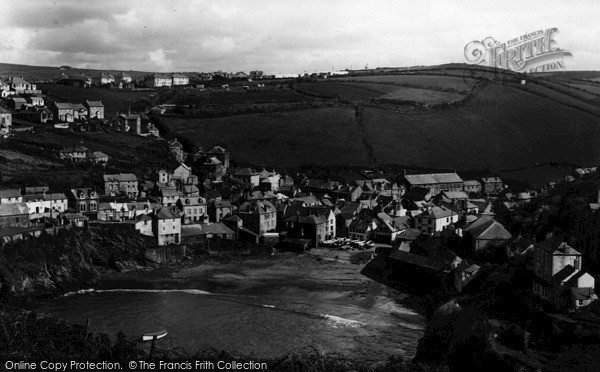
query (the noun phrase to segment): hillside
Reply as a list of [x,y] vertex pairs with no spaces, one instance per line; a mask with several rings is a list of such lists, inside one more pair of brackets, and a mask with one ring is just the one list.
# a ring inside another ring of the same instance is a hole
[[337,77],[321,81],[306,81],[295,85],[298,92],[334,103],[335,107],[299,110],[280,113],[247,113],[219,118],[173,116],[163,119],[169,128],[200,146],[209,146],[217,143],[229,149],[235,159],[258,165],[293,166],[315,162],[322,165],[395,165],[462,170],[506,170],[552,162],[583,165],[600,163],[600,154],[596,139],[599,135],[600,105],[600,84],[588,80],[582,83],[581,76],[595,76],[589,74],[579,75],[574,79],[557,74],[525,79],[525,85],[515,74],[471,69],[442,69],[422,73]]
[[[599,164],[600,154],[597,144],[600,116],[600,71],[566,71],[523,76],[513,72],[463,64],[448,64],[436,66],[419,66],[407,68],[387,68],[356,71],[352,74],[321,79],[301,79],[267,82],[266,88],[245,90],[233,83],[228,91],[209,87],[205,90],[162,90],[150,98],[147,93],[65,87],[49,84],[39,84],[52,98],[76,101],[84,99],[101,99],[106,104],[106,116],[152,103],[172,103],[178,105],[178,113],[172,112],[162,118],[164,133],[186,139],[194,147],[206,147],[218,144],[228,149],[237,163],[271,167],[294,167],[302,165],[410,166],[463,171],[487,170],[497,172],[553,162],[566,166]],[[12,72],[53,75],[61,71],[56,67],[37,67],[0,64],[0,76]]]
[[[0,76],[21,76],[27,80],[41,81],[39,80],[49,81],[62,73],[69,75],[85,74],[89,77],[93,77],[103,72],[109,72],[113,74],[117,74],[123,71],[121,70],[104,70],[88,69],[72,68],[62,69],[58,66],[35,66],[23,65],[4,63],[0,63]],[[125,72],[135,79],[143,78],[149,72],[135,71],[131,70]]]

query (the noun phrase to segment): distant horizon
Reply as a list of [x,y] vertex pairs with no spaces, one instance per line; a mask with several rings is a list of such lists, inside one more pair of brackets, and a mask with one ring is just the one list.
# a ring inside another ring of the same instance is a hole
[[39,65],[69,65],[77,68],[96,70],[129,70],[148,71],[222,71],[261,70],[269,74],[313,73],[377,66],[411,66],[466,62],[465,47],[472,42],[480,42],[489,37],[500,43],[505,43],[541,30],[557,28],[553,37],[554,47],[572,53],[564,61],[564,71],[599,70],[600,2],[593,0],[581,0],[575,3],[564,0],[545,2],[533,0],[510,0],[500,3],[481,2],[473,0],[425,0],[421,1],[397,0],[329,0],[325,2],[292,0],[283,2],[271,0],[225,0],[217,2],[208,0],[108,0],[98,1],[55,0],[51,1],[0,2],[0,11],[4,21],[0,26],[0,56],[9,63]]
[[[171,73],[212,73],[220,71],[227,73],[234,73],[241,72],[248,73],[255,70],[247,70],[227,71],[222,69],[199,71],[173,70],[167,71],[153,71],[130,69],[104,68],[90,68],[67,65],[54,66],[50,65],[36,65],[8,62],[0,62],[0,65],[8,65],[60,69],[61,66],[66,66],[76,70],[103,71],[138,72],[139,73],[160,73],[164,74]],[[385,66],[369,67],[368,70],[385,69],[403,69],[415,67],[434,67],[443,66],[451,64],[459,65],[488,67],[479,65],[460,62],[450,62],[448,63],[444,63],[432,65],[395,66]],[[566,69],[562,70],[558,70],[545,72],[539,72],[535,74],[570,72],[600,72],[600,69],[596,70],[592,69]],[[264,71],[259,68],[258,71],[262,71],[266,75],[277,75],[281,73],[273,73]],[[290,72],[281,74],[294,74],[301,75],[305,72]],[[351,71],[364,70],[364,68],[358,68],[350,70]],[[316,73],[326,73],[332,71],[316,71]],[[515,72],[515,71],[498,68],[500,70]],[[315,73],[306,71],[307,74]],[[337,71],[348,71],[346,70],[334,70]]]

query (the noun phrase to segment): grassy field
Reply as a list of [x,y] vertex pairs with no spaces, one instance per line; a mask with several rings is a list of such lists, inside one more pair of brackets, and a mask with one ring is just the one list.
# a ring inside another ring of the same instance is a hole
[[208,91],[195,90],[189,89],[180,91],[171,99],[166,103],[171,103],[185,105],[216,105],[239,104],[283,103],[288,102],[311,101],[315,98],[298,93],[287,88],[283,89],[270,88],[260,89],[256,89],[246,91],[240,90],[236,90],[226,91],[215,89]]
[[93,88],[83,88],[67,86],[55,84],[38,84],[38,89],[41,89],[48,94],[49,97],[59,101],[69,101],[73,103],[81,103],[86,100],[101,100],[105,107],[105,117],[116,116],[116,111],[123,112],[128,110],[135,102],[148,96],[150,93],[146,91],[128,91]]
[[521,166],[533,165],[539,162],[564,161],[576,164],[600,163],[600,128],[597,124],[598,118],[573,108],[561,105],[521,90],[496,84],[491,84],[477,92],[477,99],[469,102],[465,107],[419,115],[410,115],[371,108],[365,109],[364,118],[368,139],[374,149],[374,154],[379,163],[414,165],[452,169],[510,169]]
[[371,82],[319,82],[315,83],[305,83],[297,85],[299,90],[306,92],[316,94],[324,97],[335,98],[340,96],[346,99],[355,100],[369,100],[375,98],[382,98],[392,100],[420,102],[431,104],[447,102],[452,103],[460,100],[465,97],[459,94],[426,89],[422,89],[409,87],[401,87],[397,85]]
[[576,97],[580,97],[582,93],[585,94],[585,92],[581,92],[573,89],[571,90],[578,93],[574,93],[575,97],[564,93],[551,88],[552,84],[548,87],[533,83],[529,83],[519,88],[542,96],[548,98],[553,101],[578,108],[590,112],[600,115],[600,108],[597,104],[592,104],[582,101]]
[[[92,78],[100,74],[100,72],[108,72],[114,75],[124,72],[121,70],[95,70],[74,68],[61,70],[58,66],[35,66],[0,63],[0,76],[22,76],[27,80],[43,80],[48,81],[58,76],[62,73],[69,75],[78,75],[82,73],[91,78]],[[140,79],[147,75],[147,72],[135,71],[124,71],[134,79]]]
[[[476,89],[474,96],[461,107],[430,111],[420,114],[396,112],[375,107],[366,107],[362,113],[360,127],[352,106],[269,114],[248,114],[216,119],[192,119],[170,118],[164,121],[182,136],[193,139],[200,146],[219,144],[230,150],[233,158],[251,163],[278,166],[294,166],[310,163],[318,163],[323,165],[346,164],[366,165],[372,163],[461,170],[502,170],[550,162],[567,162],[573,164],[600,164],[600,128],[597,124],[599,118],[578,108],[597,110],[594,106],[560,92],[534,84],[525,85],[537,94],[530,93],[519,85],[489,82],[486,86]],[[337,86],[330,83],[310,84],[322,87]]]
[[402,75],[391,75],[369,76],[344,77],[334,78],[334,81],[369,82],[376,83],[385,83],[402,85],[405,84],[413,86],[417,86],[422,88],[441,89],[453,89],[459,91],[470,91],[472,87],[476,84],[477,80],[465,77],[465,78],[450,76],[441,76],[404,74]]
[[340,96],[347,99],[356,100],[366,100],[380,97],[397,89],[397,87],[384,84],[370,83],[317,82],[315,83],[303,83],[296,86],[301,90],[310,93],[317,94],[324,97],[333,98]]
[[465,96],[460,94],[440,91],[423,89],[406,87],[395,89],[394,91],[383,96],[381,98],[389,100],[410,101],[430,104],[453,103],[461,100],[465,98]]
[[17,134],[6,141],[0,143],[0,171],[3,177],[3,181],[10,184],[47,184],[58,190],[64,190],[69,185],[74,187],[99,182],[104,169],[90,164],[74,164],[59,159],[58,152],[61,148],[81,145],[87,147],[91,151],[100,151],[108,155],[110,159],[106,171],[110,173],[127,172],[134,173],[140,177],[150,170],[174,165],[167,160],[168,147],[165,141],[141,137],[118,132],[96,132],[80,133],[51,129],[44,130],[38,128],[35,132]]
[[600,85],[593,84],[579,83],[568,83],[569,86],[585,90],[586,91],[592,93],[597,96],[600,95]]
[[190,139],[200,146],[205,147],[220,145],[230,151],[233,158],[239,162],[246,161],[257,165],[274,166],[298,166],[304,164],[364,164],[366,157],[357,127],[353,109],[343,108],[326,108],[266,114],[248,114],[222,118],[208,119],[193,119],[163,118],[164,122],[181,136]]

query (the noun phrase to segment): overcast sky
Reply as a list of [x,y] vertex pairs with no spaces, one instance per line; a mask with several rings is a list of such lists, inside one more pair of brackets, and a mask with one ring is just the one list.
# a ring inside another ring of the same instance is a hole
[[437,1],[374,0],[369,1],[305,0],[224,0],[214,1],[192,0],[104,0],[100,1],[64,0],[2,0],[0,4],[0,62],[50,66],[67,65],[84,68],[154,71],[238,71],[263,70],[267,73],[290,73],[339,70],[349,68],[425,65],[465,61],[464,48],[467,43],[490,36],[502,42],[535,30],[556,27],[560,30],[555,37],[557,46],[571,52],[574,56],[565,60],[566,68],[572,70],[600,70],[600,0],[564,0],[538,1],[520,0],[498,1],[465,0]]

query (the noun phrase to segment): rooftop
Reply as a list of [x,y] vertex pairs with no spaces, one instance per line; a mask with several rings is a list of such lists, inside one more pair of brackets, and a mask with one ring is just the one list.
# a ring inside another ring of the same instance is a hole
[[425,185],[443,183],[463,183],[462,179],[459,177],[457,173],[436,173],[434,174],[422,174],[404,175],[405,179],[412,185]]

